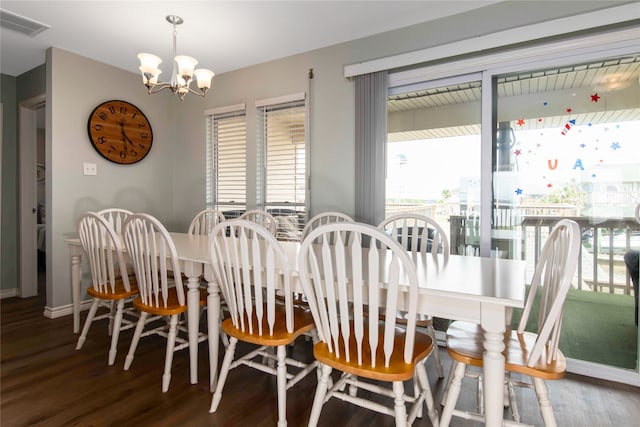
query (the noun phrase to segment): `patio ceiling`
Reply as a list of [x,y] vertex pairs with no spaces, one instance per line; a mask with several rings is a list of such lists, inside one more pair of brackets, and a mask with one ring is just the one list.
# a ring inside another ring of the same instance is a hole
[[[515,122],[521,119],[525,122],[517,126],[518,130],[560,127],[571,120],[584,124],[608,123],[640,120],[640,54],[625,57],[565,67],[501,76],[498,80],[498,120]],[[480,110],[481,86],[479,81],[398,94],[390,96],[388,101],[389,123],[389,141],[412,140],[480,134]]]

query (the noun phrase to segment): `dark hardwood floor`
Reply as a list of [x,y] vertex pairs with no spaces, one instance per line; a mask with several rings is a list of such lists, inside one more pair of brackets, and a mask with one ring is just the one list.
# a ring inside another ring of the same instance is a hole
[[[94,323],[84,346],[79,352],[75,350],[77,335],[73,333],[71,316],[52,320],[42,317],[44,302],[41,296],[27,299],[10,298],[0,301],[1,321],[0,424],[4,427],[31,426],[276,426],[276,378],[248,368],[238,368],[230,373],[218,413],[208,414],[212,394],[208,390],[208,360],[206,342],[200,345],[199,369],[200,379],[197,385],[188,384],[188,351],[175,353],[170,388],[166,394],[161,393],[161,377],[164,358],[165,341],[152,337],[142,338],[130,371],[122,370],[132,331],[122,332],[115,366],[107,367],[108,340],[106,320]],[[559,426],[636,426],[640,417],[640,388],[590,379],[570,374],[564,380],[548,383]],[[333,399],[322,410],[320,426],[394,426],[394,419]],[[306,426],[316,386],[315,375],[310,375],[287,393],[287,415],[289,426]],[[537,425],[543,425],[531,390],[523,390],[521,394],[520,410],[525,421]],[[445,380],[437,378],[432,362],[428,360],[427,365],[434,395],[439,403]],[[472,407],[475,403],[473,386],[467,383],[460,405]],[[311,358],[311,343],[301,341],[295,346],[299,357]],[[472,426],[477,424],[454,418],[452,426]],[[415,426],[429,426],[428,417],[415,421]],[[449,361],[444,350],[440,349],[447,374]]]

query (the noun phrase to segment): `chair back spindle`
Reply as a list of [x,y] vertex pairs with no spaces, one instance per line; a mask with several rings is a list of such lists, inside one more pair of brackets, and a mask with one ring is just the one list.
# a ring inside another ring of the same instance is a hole
[[[380,230],[366,224],[342,222],[322,226],[312,231],[302,243],[298,262],[301,282],[315,321],[319,337],[337,357],[348,357],[352,348],[357,350],[357,364],[372,367],[382,365],[388,367],[394,352],[401,352],[404,363],[412,363],[413,339],[415,334],[418,291],[416,269],[408,254],[397,241]],[[405,341],[399,345],[394,340],[396,322],[395,315],[398,308],[408,312]],[[381,306],[386,314],[386,321],[380,325],[378,314]],[[344,235],[351,236],[345,241]]]
[[141,299],[145,305],[166,308],[169,294],[169,288],[175,287],[179,304],[184,307],[186,303],[177,252],[171,237],[165,227],[155,218],[147,214],[135,214],[128,217],[124,227],[125,245],[132,259]]
[[286,329],[289,333],[293,332],[293,300],[290,284],[290,271],[286,255],[273,234],[259,224],[246,220],[239,219],[226,221],[213,228],[211,235],[211,244],[210,251],[215,279],[219,285],[233,323],[237,329],[261,336],[265,334],[273,335],[274,326],[276,322],[276,289],[280,289],[285,301],[285,314]]
[[193,219],[188,229],[188,234],[206,235],[210,233],[214,226],[223,221],[226,221],[223,213],[217,210],[213,209],[205,209],[198,213]]
[[428,253],[434,254],[441,253],[448,257],[449,253],[449,241],[442,227],[433,219],[424,215],[405,213],[401,213],[390,217],[380,223],[377,228],[384,230],[393,238],[399,242],[402,247],[406,250],[414,254],[419,253],[423,254]]
[[106,219],[97,213],[87,212],[80,217],[78,228],[80,241],[89,261],[93,288],[100,293],[115,293],[116,280],[120,278],[126,291],[130,291],[130,283],[128,279],[125,260],[123,255],[121,242],[114,229]]

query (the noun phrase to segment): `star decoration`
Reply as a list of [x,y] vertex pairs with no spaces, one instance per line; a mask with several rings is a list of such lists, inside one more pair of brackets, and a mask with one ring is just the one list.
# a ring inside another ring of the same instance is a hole
[[550,183],[548,183],[547,186],[548,188],[552,188],[552,184]]
[[581,148],[585,148],[586,146],[587,145],[583,143],[581,144],[580,145]]
[[525,122],[524,119],[521,118],[517,120],[517,124],[520,126],[524,125]]
[[548,104],[548,102],[546,101],[542,103],[544,104],[542,105],[547,106]]
[[617,142],[615,142],[611,144],[611,147],[614,151],[621,148],[619,143]]
[[514,156],[519,156],[521,154],[521,150],[520,149],[516,149],[518,150],[515,150],[514,154],[516,155]]
[[542,122],[542,118],[538,118],[538,122]]
[[520,188],[517,188],[515,191],[516,195],[521,195],[523,192],[524,191]]
[[599,97],[598,93],[593,94],[595,95],[590,95],[592,103],[593,102],[598,102],[599,98],[600,100],[600,95]]
[[566,111],[568,113],[572,112],[572,109],[571,108],[567,108]]

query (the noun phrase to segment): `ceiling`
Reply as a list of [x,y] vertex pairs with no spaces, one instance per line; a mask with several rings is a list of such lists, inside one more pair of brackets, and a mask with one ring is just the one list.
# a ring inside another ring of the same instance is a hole
[[[608,123],[640,120],[640,53],[550,69],[538,70],[502,76],[497,79],[498,98],[520,97],[520,104],[532,106],[518,111],[500,111],[503,120],[514,121],[524,115],[527,119],[524,124],[518,126],[519,130],[551,128],[560,128],[569,120],[574,120],[578,123]],[[433,116],[436,110],[451,107],[455,111],[455,107],[471,103],[480,109],[481,85],[479,81],[443,86],[389,96],[388,110],[391,115],[415,111],[426,111],[431,109]],[[481,134],[478,117],[457,112],[458,122],[446,127],[419,126],[415,129],[399,131],[390,127],[389,142]],[[566,112],[564,103],[560,110],[546,106],[548,101],[561,99],[569,103],[580,103],[572,98],[591,100],[591,94],[600,95],[601,103],[587,102],[587,106],[576,105],[576,111]]]
[[179,15],[185,23],[177,27],[178,54],[191,55],[200,61],[199,66],[221,73],[280,58],[476,9],[498,2],[481,0],[465,1],[267,1],[90,1],[1,1],[0,9],[43,23],[49,28],[32,37],[2,27],[0,33],[0,73],[17,76],[44,63],[46,49],[51,46],[137,73],[139,65],[136,55],[141,52],[153,53],[164,59],[162,67],[167,73],[167,62],[172,55],[172,26],[164,19],[168,15]]

